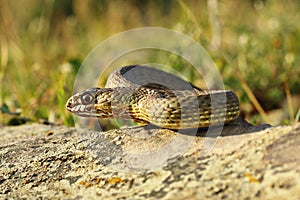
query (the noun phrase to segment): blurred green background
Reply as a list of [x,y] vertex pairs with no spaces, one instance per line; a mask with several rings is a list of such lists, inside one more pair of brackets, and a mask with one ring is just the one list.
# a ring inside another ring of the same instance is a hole
[[[72,95],[74,79],[81,63],[93,48],[112,35],[133,28],[149,26],[163,27],[179,31],[191,37],[200,43],[209,53],[218,67],[223,78],[226,88],[235,91],[240,99],[242,116],[252,123],[291,124],[299,121],[300,109],[300,65],[300,1],[294,0],[248,0],[244,1],[228,0],[177,0],[138,0],[134,1],[112,0],[104,0],[100,1],[92,0],[43,0],[0,0],[0,108],[0,124],[19,124],[28,121],[61,124],[72,126],[74,122],[71,114],[66,111],[64,107],[67,99]],[[193,73],[190,78],[193,81]]]

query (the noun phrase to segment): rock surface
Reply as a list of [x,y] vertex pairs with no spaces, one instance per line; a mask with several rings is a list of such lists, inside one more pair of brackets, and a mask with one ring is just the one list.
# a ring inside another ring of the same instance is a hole
[[300,125],[271,127],[265,125],[259,126],[252,126],[242,121],[220,128],[209,130],[187,130],[179,133],[169,130],[152,127],[145,128],[141,127],[122,128],[105,132],[101,132],[57,126],[49,126],[37,124],[26,125],[15,127],[0,127],[0,199],[7,199],[300,199],[300,150]]

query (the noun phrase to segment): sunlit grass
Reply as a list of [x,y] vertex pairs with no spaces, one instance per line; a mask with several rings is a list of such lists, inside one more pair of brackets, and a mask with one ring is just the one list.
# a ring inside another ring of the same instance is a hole
[[[299,59],[300,43],[299,14],[300,4],[295,1],[285,1],[284,5],[279,1],[217,1],[217,7],[208,7],[209,1],[146,1],[142,3],[138,1],[101,1],[44,1],[28,0],[17,4],[9,1],[1,1],[0,6],[0,60],[0,103],[8,105],[9,109],[13,111],[21,109],[21,116],[28,118],[36,122],[42,120],[58,124],[73,125],[72,115],[65,110],[65,103],[68,97],[72,95],[73,89],[73,82],[80,64],[92,49],[102,41],[114,34],[133,28],[147,26],[158,26],[174,29],[184,33],[196,40],[206,49],[216,64],[223,78],[226,88],[233,90],[238,94],[241,103],[242,115],[252,122],[257,123],[272,122],[269,112],[279,108],[286,113],[281,123],[295,123],[299,121],[299,95],[300,87],[299,80],[300,74]],[[174,67],[189,80],[198,85],[204,85],[203,80],[199,80],[199,76],[188,69],[187,64],[176,56],[161,53],[158,57],[153,57],[153,62],[166,64]],[[8,117],[7,113],[0,115],[0,123],[6,124],[14,116]],[[221,24],[221,32],[216,28],[217,24]],[[219,36],[220,44],[216,44],[216,40]],[[287,110],[284,106],[287,101]]]

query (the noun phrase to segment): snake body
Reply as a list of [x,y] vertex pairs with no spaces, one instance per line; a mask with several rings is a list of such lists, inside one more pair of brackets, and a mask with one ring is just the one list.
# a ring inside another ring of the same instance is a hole
[[176,76],[160,70],[144,66],[137,66],[125,66],[115,71],[110,75],[106,84],[105,88],[91,88],[75,94],[67,100],[66,109],[74,114],[85,117],[111,118],[113,117],[117,118],[130,119],[143,124],[151,123],[157,126],[172,129],[183,129],[190,128],[207,127],[211,125],[218,125],[231,122],[239,116],[239,102],[237,96],[231,90],[220,90],[206,91],[198,88]]

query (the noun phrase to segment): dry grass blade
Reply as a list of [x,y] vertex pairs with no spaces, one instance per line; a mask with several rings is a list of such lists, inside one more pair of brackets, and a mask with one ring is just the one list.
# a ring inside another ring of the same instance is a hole
[[239,72],[238,74],[238,78],[240,82],[242,87],[247,95],[251,102],[259,113],[265,122],[268,123],[270,122],[266,113],[260,104],[251,90],[240,74]]
[[289,86],[286,80],[284,82],[284,89],[286,94],[288,109],[289,113],[290,123],[293,124],[295,123],[294,115],[294,111],[293,106],[292,99],[290,91]]

